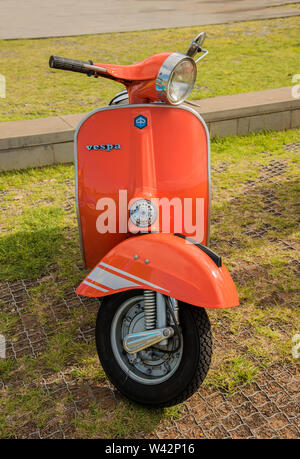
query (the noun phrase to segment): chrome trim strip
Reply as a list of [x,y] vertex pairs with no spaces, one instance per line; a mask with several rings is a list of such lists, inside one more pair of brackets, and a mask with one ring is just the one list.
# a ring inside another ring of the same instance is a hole
[[102,288],[85,280],[84,279],[83,283],[94,288],[103,292],[107,292],[110,290],[104,289]]
[[210,135],[206,124],[202,117],[195,110],[190,107],[185,106],[181,105],[180,106],[168,105],[162,103],[158,103],[154,104],[134,104],[111,106],[106,107],[98,108],[92,111],[82,118],[75,132],[74,143],[74,152],[75,174],[75,200],[76,210],[79,232],[80,242],[80,246],[83,260],[85,263],[84,251],[82,237],[81,223],[79,211],[78,196],[78,175],[77,168],[78,170],[77,153],[77,138],[79,130],[83,123],[91,116],[100,111],[121,109],[134,107],[160,107],[186,110],[192,113],[200,120],[204,127],[206,132],[207,138],[207,152],[208,174],[209,201],[208,206],[207,233],[207,245],[209,245],[210,219],[211,195],[211,182],[210,159]]
[[164,291],[168,292],[170,290],[167,290],[159,286],[145,280],[141,278],[131,274],[127,272],[113,266],[107,264],[103,262],[101,262],[100,265],[110,269],[121,274],[126,275],[126,276],[141,282],[146,285],[148,285],[154,288],[157,288]]

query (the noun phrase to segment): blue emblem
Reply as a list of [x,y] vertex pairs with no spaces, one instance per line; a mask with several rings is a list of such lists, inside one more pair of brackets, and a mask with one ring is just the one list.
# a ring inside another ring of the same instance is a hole
[[141,114],[134,119],[134,124],[136,128],[142,129],[147,126],[147,118]]

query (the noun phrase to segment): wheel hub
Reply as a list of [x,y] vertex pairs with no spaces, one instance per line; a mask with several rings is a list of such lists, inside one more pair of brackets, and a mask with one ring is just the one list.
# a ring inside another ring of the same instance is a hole
[[125,351],[122,344],[124,337],[131,333],[141,332],[145,330],[144,321],[144,309],[143,296],[132,298],[124,302],[118,310],[112,322],[111,335],[112,348],[116,358],[122,369],[134,379],[145,384],[157,384],[169,379],[179,366],[182,355],[183,346],[181,338],[181,348],[173,353],[172,348],[176,349],[178,345],[178,337],[174,336],[168,340],[168,346],[165,351],[155,346],[145,349],[135,354],[130,354]]

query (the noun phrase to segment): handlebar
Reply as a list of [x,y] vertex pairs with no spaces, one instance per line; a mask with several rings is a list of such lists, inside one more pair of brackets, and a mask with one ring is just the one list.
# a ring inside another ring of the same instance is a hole
[[94,66],[91,60],[87,62],[85,61],[71,59],[58,56],[51,56],[49,60],[49,67],[52,68],[66,70],[85,74],[89,76],[95,75],[98,73],[104,73],[108,70],[97,66]]

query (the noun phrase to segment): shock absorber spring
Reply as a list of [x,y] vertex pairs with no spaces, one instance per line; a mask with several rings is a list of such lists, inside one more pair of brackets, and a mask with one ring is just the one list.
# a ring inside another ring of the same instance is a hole
[[177,322],[178,325],[179,323],[179,309],[178,300],[174,298],[174,303],[173,301],[174,307],[174,312],[175,318]]
[[[171,300],[173,310],[174,314],[177,324],[179,324],[179,309],[178,300],[174,298],[170,298]],[[173,323],[172,317],[170,317],[170,322]]]
[[156,325],[156,292],[149,290],[144,290],[144,313],[145,329],[148,330],[154,329]]

